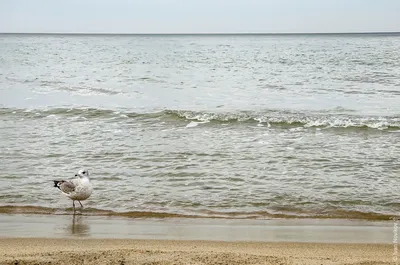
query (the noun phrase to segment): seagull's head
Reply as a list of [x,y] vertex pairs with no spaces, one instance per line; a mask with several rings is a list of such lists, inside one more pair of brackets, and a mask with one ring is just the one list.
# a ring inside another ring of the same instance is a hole
[[76,177],[83,178],[89,178],[89,174],[88,170],[84,169],[80,169],[77,174],[75,174]]

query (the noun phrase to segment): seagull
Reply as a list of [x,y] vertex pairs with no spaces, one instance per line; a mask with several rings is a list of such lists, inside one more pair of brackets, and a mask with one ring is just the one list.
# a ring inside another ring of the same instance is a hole
[[71,199],[72,199],[74,212],[75,214],[75,201],[77,200],[83,209],[81,201],[85,200],[90,197],[93,190],[92,186],[89,179],[89,174],[88,170],[82,169],[78,171],[78,172],[73,179],[69,180],[54,180],[54,186],[61,190],[62,193]]

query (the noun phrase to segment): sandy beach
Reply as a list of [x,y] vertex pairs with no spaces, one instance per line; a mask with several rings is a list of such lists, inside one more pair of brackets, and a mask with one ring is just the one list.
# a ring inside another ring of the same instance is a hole
[[342,264],[394,264],[395,248],[393,244],[393,222],[381,222],[341,220],[240,220],[171,218],[163,219],[150,219],[111,218],[98,216],[40,215],[29,215],[14,214],[10,215],[0,215],[0,264],[209,264]]
[[0,242],[0,264],[225,264],[229,265],[236,264],[354,264],[396,264],[393,260],[393,246],[389,244],[340,244],[318,243],[271,243],[239,242],[186,241],[134,240],[126,239],[122,240],[110,239],[54,239],[24,238],[14,239],[2,238]]

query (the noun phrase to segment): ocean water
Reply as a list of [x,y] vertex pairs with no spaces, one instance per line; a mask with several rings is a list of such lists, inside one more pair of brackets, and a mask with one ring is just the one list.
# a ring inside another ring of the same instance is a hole
[[72,203],[53,187],[52,179],[72,178],[79,168],[88,168],[95,191],[84,204],[86,213],[95,214],[138,216],[191,216],[241,218],[272,218],[289,217],[387,219],[400,213],[399,179],[400,173],[400,34],[270,35],[22,35],[2,34],[0,40],[0,212],[64,213],[71,211]]

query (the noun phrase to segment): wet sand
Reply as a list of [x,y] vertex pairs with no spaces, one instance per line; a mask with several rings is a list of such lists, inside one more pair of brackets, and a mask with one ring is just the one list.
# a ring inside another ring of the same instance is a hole
[[161,240],[197,240],[267,242],[299,242],[322,243],[384,243],[389,244],[393,242],[393,221],[375,221],[316,219],[281,219],[263,220],[241,219],[158,218],[125,218],[84,215],[44,215],[2,214],[0,218],[0,237],[68,238],[152,239]]
[[82,215],[75,216],[65,215],[31,215],[14,214],[10,215],[0,215],[0,264],[210,264],[369,264],[395,264],[393,257],[397,256],[393,242],[394,236],[394,221],[383,222],[340,220],[286,220],[241,220],[170,218],[162,219],[146,218],[140,219],[90,216]]

